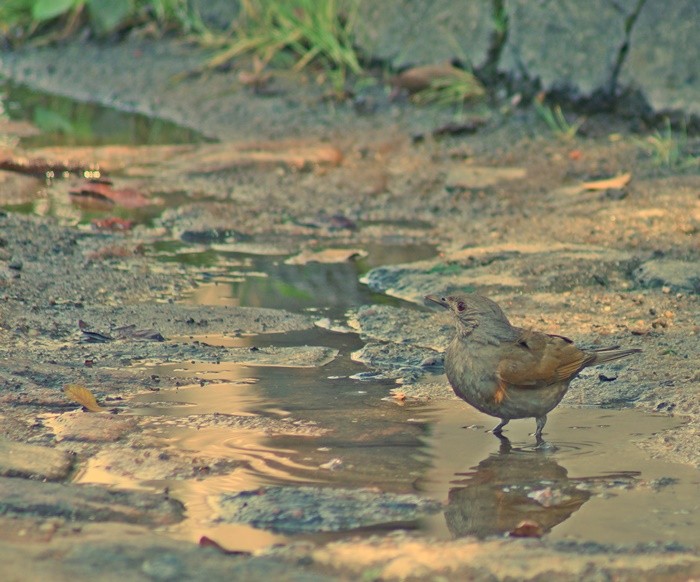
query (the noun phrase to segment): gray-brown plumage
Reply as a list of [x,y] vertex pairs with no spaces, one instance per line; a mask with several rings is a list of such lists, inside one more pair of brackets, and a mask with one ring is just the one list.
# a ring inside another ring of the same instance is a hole
[[535,417],[536,421],[536,438],[540,440],[547,418],[547,413],[557,406],[568,390],[570,382],[584,368],[612,361],[642,351],[638,349],[621,349],[617,346],[592,350],[578,349],[569,338],[513,327],[500,307],[490,299],[475,293],[441,297],[429,295],[426,299],[448,309],[455,318],[456,333],[445,354],[445,370],[456,395],[484,413],[502,419],[492,431],[498,435],[511,419]]

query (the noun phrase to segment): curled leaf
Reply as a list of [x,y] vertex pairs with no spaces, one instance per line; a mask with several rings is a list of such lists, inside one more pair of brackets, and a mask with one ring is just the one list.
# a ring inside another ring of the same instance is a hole
[[626,186],[631,181],[632,175],[631,173],[625,173],[608,179],[584,182],[582,187],[586,190],[597,190],[620,189]]
[[67,397],[81,405],[91,412],[103,412],[105,409],[99,405],[91,392],[84,386],[76,384],[67,384],[63,390]]

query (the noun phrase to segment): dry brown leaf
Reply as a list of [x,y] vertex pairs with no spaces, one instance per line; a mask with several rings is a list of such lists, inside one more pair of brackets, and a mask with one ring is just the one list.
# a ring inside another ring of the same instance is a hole
[[465,72],[448,62],[435,64],[418,66],[407,69],[392,79],[392,85],[397,88],[406,90],[412,93],[420,91],[429,88],[434,81],[439,79],[450,78]]
[[100,406],[91,392],[84,386],[76,384],[69,384],[64,387],[64,392],[67,397],[81,405],[91,412],[101,412],[107,410]]
[[631,181],[632,175],[631,173],[625,173],[608,179],[585,182],[583,184],[583,188],[587,190],[597,190],[620,189],[627,185]]
[[69,192],[72,201],[79,205],[92,207],[96,206],[109,209],[114,205],[118,205],[127,208],[140,208],[154,203],[134,188],[113,188],[110,183],[96,181],[84,180],[76,188],[72,188]]

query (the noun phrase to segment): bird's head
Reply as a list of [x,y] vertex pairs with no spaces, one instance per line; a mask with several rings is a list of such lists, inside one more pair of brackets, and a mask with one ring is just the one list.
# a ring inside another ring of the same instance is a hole
[[443,295],[426,295],[425,300],[439,305],[450,311],[454,318],[458,334],[463,335],[469,335],[478,328],[485,332],[502,336],[504,331],[510,331],[512,328],[507,318],[499,306],[493,301],[481,295],[474,293],[467,294]]

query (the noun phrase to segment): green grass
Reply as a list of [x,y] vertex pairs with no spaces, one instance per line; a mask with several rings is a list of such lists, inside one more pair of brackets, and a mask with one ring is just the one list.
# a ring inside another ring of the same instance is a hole
[[576,118],[573,122],[569,122],[564,114],[560,105],[549,106],[544,103],[542,98],[537,97],[532,103],[537,114],[545,123],[553,134],[559,139],[563,141],[572,141],[585,121],[585,118]]
[[174,26],[187,32],[194,31],[202,28],[201,22],[191,7],[190,0],[1,0],[0,5],[0,36],[13,41],[19,41],[34,37],[49,40],[68,37],[73,34],[86,23],[94,34],[102,36],[118,30],[150,22],[154,22],[163,28]]
[[418,104],[433,104],[443,106],[461,104],[468,100],[481,98],[485,93],[484,87],[479,81],[471,72],[458,69],[455,68],[451,73],[446,75],[432,80],[428,87],[417,92],[412,96],[412,100]]
[[688,138],[685,126],[682,127],[680,131],[674,132],[671,126],[670,120],[666,118],[665,127],[663,131],[659,130],[648,136],[643,140],[638,140],[638,144],[645,152],[651,156],[653,165],[661,167],[676,169],[683,169],[700,165],[700,158],[688,153]]
[[234,34],[229,38],[211,37],[209,42],[224,48],[207,63],[207,68],[216,68],[241,55],[255,54],[266,64],[283,53],[292,54],[294,61],[293,70],[299,71],[311,63],[318,63],[326,69],[359,74],[363,71],[353,44],[353,30],[358,2],[343,2],[348,8],[347,12],[340,11],[340,0],[241,0],[241,14],[234,28]]

